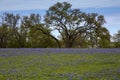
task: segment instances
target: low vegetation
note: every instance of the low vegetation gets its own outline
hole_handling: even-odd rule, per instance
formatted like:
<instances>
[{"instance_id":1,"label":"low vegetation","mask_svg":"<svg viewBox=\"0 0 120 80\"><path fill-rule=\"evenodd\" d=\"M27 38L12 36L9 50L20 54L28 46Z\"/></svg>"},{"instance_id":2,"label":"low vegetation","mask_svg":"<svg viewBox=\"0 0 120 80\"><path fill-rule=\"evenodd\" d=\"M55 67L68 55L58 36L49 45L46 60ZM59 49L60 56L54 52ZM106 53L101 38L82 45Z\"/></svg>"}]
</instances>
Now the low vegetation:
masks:
<instances>
[{"instance_id":1,"label":"low vegetation","mask_svg":"<svg viewBox=\"0 0 120 80\"><path fill-rule=\"evenodd\" d=\"M97 53L97 51L99 51L101 50L96 50L96 52L93 53L81 53L79 49L79 52L68 53L66 48L66 53L64 52L60 52L52 53L52 51L46 49L46 52L39 52L43 50L35 49L30 49L32 50L26 49L14 49L2 50L1 48L0 55L0 80L119 80L120 78L120 50L118 49L115 50L119 52L117 53L110 53L110 51L105 52ZM15 54L17 55L14 55Z\"/></svg>"}]
</instances>

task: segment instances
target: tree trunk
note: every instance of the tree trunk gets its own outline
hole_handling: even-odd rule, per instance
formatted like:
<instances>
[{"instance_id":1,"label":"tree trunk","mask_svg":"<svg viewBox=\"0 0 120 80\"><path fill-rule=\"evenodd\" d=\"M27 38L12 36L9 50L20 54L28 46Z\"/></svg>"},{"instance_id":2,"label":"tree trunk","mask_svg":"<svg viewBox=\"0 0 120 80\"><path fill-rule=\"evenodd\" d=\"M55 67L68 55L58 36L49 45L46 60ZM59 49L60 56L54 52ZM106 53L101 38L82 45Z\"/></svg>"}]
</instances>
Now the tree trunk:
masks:
<instances>
[{"instance_id":1,"label":"tree trunk","mask_svg":"<svg viewBox=\"0 0 120 80\"><path fill-rule=\"evenodd\" d=\"M66 41L65 42L65 48L72 48L73 46L73 42L69 40L68 40Z\"/></svg>"},{"instance_id":2,"label":"tree trunk","mask_svg":"<svg viewBox=\"0 0 120 80\"><path fill-rule=\"evenodd\" d=\"M0 48L6 48L6 45L3 37L2 39L1 37L0 42Z\"/></svg>"}]
</instances>

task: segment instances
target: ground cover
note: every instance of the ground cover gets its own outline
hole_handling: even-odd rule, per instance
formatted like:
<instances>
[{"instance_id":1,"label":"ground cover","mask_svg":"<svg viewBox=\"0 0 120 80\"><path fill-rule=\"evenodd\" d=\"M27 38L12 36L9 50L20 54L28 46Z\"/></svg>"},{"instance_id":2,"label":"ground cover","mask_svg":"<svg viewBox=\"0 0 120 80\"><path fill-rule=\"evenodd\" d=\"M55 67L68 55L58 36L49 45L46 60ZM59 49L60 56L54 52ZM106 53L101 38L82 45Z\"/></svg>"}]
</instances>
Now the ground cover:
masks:
<instances>
[{"instance_id":1,"label":"ground cover","mask_svg":"<svg viewBox=\"0 0 120 80\"><path fill-rule=\"evenodd\" d=\"M92 53L91 54L92 50L90 53L77 52L73 51L73 53L68 53L64 51L59 53L60 52L55 53L50 50L39 52L42 50L37 49L31 50L33 49L28 50L18 49L4 49L6 50L0 49L0 80L120 80L120 53L118 52L119 53L114 52L110 53L101 52L97 53L97 50ZM16 53L18 55L13 55Z\"/></svg>"}]
</instances>

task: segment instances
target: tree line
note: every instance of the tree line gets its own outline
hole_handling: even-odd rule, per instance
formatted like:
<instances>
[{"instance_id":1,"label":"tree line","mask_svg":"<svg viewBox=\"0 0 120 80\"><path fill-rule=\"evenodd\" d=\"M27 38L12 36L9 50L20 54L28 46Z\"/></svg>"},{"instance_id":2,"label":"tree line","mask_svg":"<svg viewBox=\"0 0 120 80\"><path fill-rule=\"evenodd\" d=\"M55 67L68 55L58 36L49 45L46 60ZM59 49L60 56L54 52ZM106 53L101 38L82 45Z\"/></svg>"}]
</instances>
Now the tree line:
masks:
<instances>
[{"instance_id":1,"label":"tree line","mask_svg":"<svg viewBox=\"0 0 120 80\"><path fill-rule=\"evenodd\" d=\"M63 3L58 2L52 6L47 10L45 15L43 21L42 20L40 14L35 14L33 13L28 16L20 16L19 14L5 13L4 14L0 16L0 48L50 48L59 48L63 47L68 48L79 48L77 47L84 48L107 48L111 47L111 41L110 39L111 37L109 31L103 26L106 22L103 15L100 15L96 13L87 13L83 12L79 9L74 9L70 8L73 6L71 4L67 2L63 2ZM117 34L113 37L114 42L112 46L113 47L120 47L120 42L118 39ZM56 30L59 34L59 38L52 34L54 31L54 35ZM118 36L120 37L120 33Z\"/></svg>"}]
</instances>

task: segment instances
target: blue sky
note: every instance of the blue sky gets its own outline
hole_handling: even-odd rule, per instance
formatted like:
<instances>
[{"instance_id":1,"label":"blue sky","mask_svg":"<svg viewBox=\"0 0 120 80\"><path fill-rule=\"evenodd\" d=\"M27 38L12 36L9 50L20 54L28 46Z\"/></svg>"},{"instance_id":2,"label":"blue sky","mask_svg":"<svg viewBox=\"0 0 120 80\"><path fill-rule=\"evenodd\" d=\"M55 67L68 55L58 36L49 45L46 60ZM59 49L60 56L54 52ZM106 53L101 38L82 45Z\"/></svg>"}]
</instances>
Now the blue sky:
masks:
<instances>
[{"instance_id":1,"label":"blue sky","mask_svg":"<svg viewBox=\"0 0 120 80\"><path fill-rule=\"evenodd\" d=\"M58 2L64 2L64 1L68 2L72 4L72 8L78 8L85 12L92 12L104 15L105 19L107 23L104 26L109 30L111 35L112 35L118 31L119 29L120 31L120 0L93 0L95 1L91 0L0 0L0 14L1 14L5 12L15 13L15 14L17 13L21 15L29 15L31 13L39 13L43 16L45 13L45 9L46 11L49 7Z\"/></svg>"}]
</instances>

